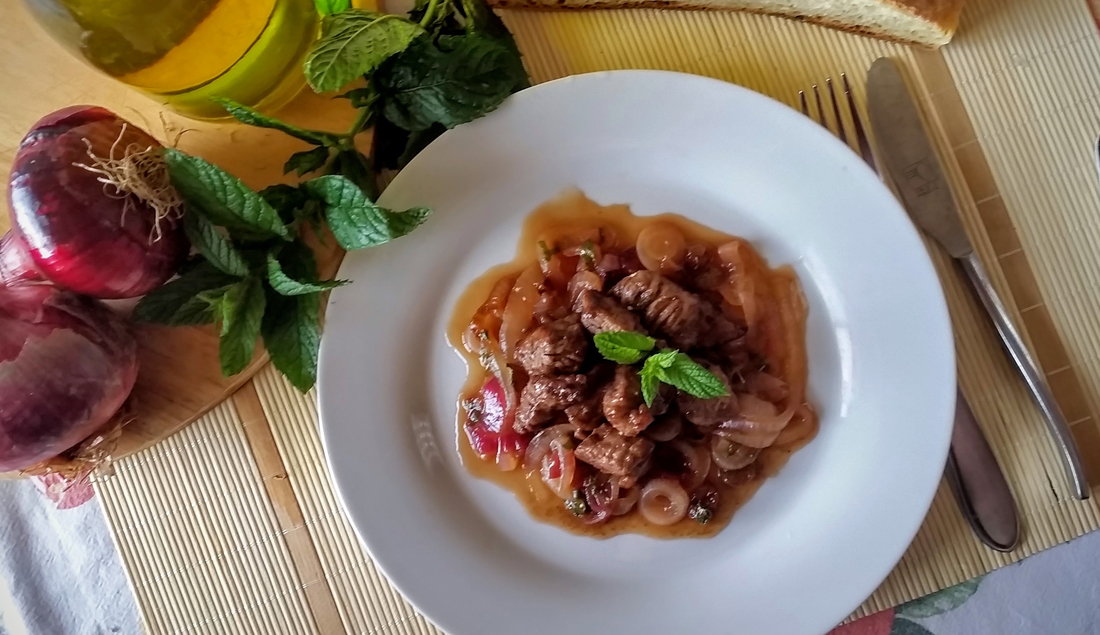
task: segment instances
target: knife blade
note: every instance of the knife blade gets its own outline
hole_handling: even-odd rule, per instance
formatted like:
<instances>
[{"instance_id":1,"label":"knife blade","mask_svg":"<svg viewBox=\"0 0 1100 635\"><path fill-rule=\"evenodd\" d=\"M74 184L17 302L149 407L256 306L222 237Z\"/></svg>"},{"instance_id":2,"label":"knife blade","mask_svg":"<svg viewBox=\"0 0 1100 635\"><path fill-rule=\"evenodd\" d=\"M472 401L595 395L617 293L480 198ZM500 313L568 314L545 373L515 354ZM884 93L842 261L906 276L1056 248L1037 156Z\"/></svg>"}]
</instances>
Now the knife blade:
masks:
<instances>
[{"instance_id":1,"label":"knife blade","mask_svg":"<svg viewBox=\"0 0 1100 635\"><path fill-rule=\"evenodd\" d=\"M935 239L963 268L971 285L991 319L1004 345L1024 379L1061 453L1062 461L1077 498L1083 500L1089 498L1089 489L1082 461L1068 424L1041 371L1014 325L1007 309L992 284L967 235L943 165L927 133L918 107L898 66L891 59L881 58L872 63L867 80L867 99L870 122L885 168L894 181L903 204L915 224Z\"/></svg>"}]
</instances>

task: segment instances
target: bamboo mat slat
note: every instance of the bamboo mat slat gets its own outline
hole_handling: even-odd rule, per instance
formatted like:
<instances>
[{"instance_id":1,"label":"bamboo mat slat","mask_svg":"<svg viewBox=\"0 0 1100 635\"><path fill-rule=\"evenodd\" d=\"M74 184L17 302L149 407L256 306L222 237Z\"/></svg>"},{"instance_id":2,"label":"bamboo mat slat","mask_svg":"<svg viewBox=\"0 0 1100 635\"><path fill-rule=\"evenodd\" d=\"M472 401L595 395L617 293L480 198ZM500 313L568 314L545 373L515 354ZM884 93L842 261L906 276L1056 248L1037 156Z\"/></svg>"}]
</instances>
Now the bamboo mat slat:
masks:
<instances>
[{"instance_id":1,"label":"bamboo mat slat","mask_svg":"<svg viewBox=\"0 0 1100 635\"><path fill-rule=\"evenodd\" d=\"M791 104L814 82L847 71L862 96L862 75L874 58L889 54L906 62L922 92L974 243L1034 348L1085 449L1094 485L1100 482L1100 434L1095 419L1100 391L1100 292L1100 205L1092 157L1094 136L1100 129L1100 35L1084 0L970 0L959 37L939 56L784 20L747 15L652 11L505 14L536 81L609 68L664 68L704 74L739 83ZM318 434L315 395L299 395L269 367L250 386L194 425L152 449L118 463L118 474L97 486L150 633L362 633L439 634L385 580L360 545L339 507L325 468ZM960 380L1010 480L1023 516L1024 542L1012 555L989 551L974 539L942 484L924 526L894 572L855 615L864 615L968 579L1100 527L1100 512L1094 502L1074 502L1046 429L981 310L943 253L933 249L956 329Z\"/></svg>"}]
</instances>

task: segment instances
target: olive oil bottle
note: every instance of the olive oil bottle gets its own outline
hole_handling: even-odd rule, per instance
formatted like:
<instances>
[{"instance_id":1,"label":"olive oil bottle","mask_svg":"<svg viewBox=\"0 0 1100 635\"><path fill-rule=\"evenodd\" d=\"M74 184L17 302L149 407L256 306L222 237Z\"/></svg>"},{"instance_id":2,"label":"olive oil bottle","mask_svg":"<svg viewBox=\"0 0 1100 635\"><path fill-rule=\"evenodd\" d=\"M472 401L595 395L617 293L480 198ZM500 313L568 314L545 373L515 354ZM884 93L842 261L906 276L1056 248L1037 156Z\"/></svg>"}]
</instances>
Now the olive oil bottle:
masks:
<instances>
[{"instance_id":1,"label":"olive oil bottle","mask_svg":"<svg viewBox=\"0 0 1100 635\"><path fill-rule=\"evenodd\" d=\"M32 13L53 36L100 70L163 101L177 112L198 118L222 118L226 113L211 99L223 96L265 111L274 111L288 101L305 85L301 69L302 59L317 35L318 21L312 0L24 0Z\"/></svg>"}]
</instances>

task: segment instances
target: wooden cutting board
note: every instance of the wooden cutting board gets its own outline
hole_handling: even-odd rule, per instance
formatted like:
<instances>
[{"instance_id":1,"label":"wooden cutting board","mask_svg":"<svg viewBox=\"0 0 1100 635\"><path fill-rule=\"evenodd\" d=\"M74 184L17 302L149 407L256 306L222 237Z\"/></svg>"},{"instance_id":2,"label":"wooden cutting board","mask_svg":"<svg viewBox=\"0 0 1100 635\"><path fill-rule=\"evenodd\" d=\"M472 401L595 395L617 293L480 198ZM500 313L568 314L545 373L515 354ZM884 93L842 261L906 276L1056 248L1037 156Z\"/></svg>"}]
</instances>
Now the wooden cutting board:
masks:
<instances>
[{"instance_id":1,"label":"wooden cutting board","mask_svg":"<svg viewBox=\"0 0 1100 635\"><path fill-rule=\"evenodd\" d=\"M282 174L282 164L290 154L309 146L278 132L228 123L197 122L166 111L153 100L99 73L54 42L27 14L21 2L8 2L0 26L0 38L5 44L0 54L0 73L7 87L0 91L0 172L7 178L19 142L35 121L53 110L75 104L93 104L106 107L167 143L179 137L178 147L220 165L256 189L278 182L294 182ZM133 397L136 418L126 426L114 457L122 457L148 447L184 427L232 394L267 362L262 350L244 372L228 379L221 375L217 354L218 339L212 328L175 328L144 326L136 328L141 366ZM342 131L348 129L355 114L345 100L321 98L306 89L278 115L298 125ZM342 253L334 248L319 256L322 273L334 273ZM0 203L0 233L10 227L6 195Z\"/></svg>"}]
</instances>

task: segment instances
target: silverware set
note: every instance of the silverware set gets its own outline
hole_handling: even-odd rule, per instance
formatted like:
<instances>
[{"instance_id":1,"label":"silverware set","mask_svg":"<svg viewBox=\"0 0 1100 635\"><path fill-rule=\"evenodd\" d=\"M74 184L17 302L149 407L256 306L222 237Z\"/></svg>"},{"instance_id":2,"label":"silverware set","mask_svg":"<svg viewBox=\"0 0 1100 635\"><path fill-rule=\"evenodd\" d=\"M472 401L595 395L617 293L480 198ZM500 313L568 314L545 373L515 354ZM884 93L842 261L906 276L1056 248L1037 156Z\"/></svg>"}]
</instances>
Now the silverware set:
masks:
<instances>
[{"instance_id":1,"label":"silverware set","mask_svg":"<svg viewBox=\"0 0 1100 635\"><path fill-rule=\"evenodd\" d=\"M877 145L873 150L863 119L846 75L840 74L840 90L831 78L799 95L801 111L857 150L866 162L892 186L915 224L936 240L961 267L972 288L991 319L1005 347L1027 385L1062 456L1064 467L1078 499L1087 499L1090 495L1083 464L1067 423L1037 363L1027 349L1004 304L996 292L963 227L956 202L940 160L929 139L917 105L895 61L883 58L872 64L867 81L867 111ZM944 474L966 519L982 542L995 550L1011 551L1019 541L1019 521L1013 496L1001 469L963 394L959 389L951 448ZM1098 165L1100 169L1100 149L1098 145Z\"/></svg>"}]
</instances>

